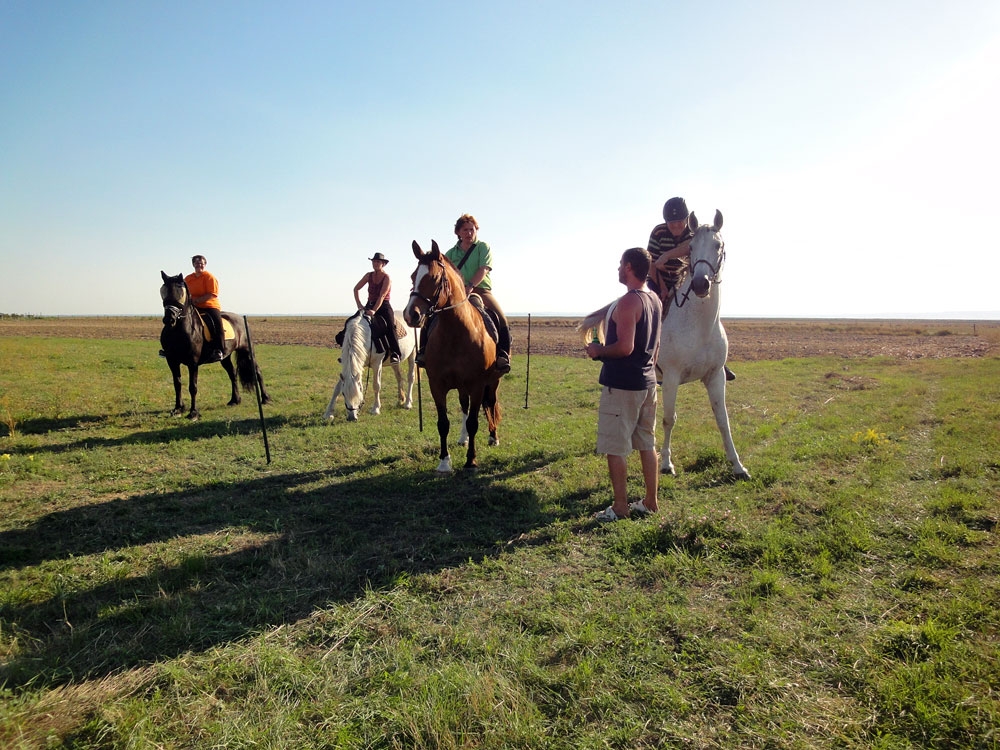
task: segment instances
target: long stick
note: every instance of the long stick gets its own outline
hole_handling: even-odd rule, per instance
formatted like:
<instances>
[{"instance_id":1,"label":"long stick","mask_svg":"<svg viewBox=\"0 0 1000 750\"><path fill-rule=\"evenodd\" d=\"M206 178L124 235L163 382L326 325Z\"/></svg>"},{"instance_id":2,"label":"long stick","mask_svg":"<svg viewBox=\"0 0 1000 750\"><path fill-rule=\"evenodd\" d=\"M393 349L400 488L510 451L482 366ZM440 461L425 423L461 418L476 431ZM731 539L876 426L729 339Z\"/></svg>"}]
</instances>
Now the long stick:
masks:
<instances>
[{"instance_id":1,"label":"long stick","mask_svg":"<svg viewBox=\"0 0 1000 750\"><path fill-rule=\"evenodd\" d=\"M527 349L526 385L525 386L525 403L524 408L528 410L528 399L530 375L531 336L531 315L529 312L528 317Z\"/></svg>"},{"instance_id":2,"label":"long stick","mask_svg":"<svg viewBox=\"0 0 1000 750\"><path fill-rule=\"evenodd\" d=\"M248 320L246 315L243 316L244 321L250 358L253 371L254 389L257 401L267 464L271 464L271 459L265 421L263 411L261 389L257 374L258 369L253 348Z\"/></svg>"},{"instance_id":3,"label":"long stick","mask_svg":"<svg viewBox=\"0 0 1000 750\"><path fill-rule=\"evenodd\" d=\"M418 415L419 431L423 432L422 404L422 395L420 371L421 367L417 366L417 380L418 402Z\"/></svg>"},{"instance_id":4,"label":"long stick","mask_svg":"<svg viewBox=\"0 0 1000 750\"><path fill-rule=\"evenodd\" d=\"M416 368L417 383L418 399L418 417L419 431L423 432L422 403L422 395L420 371L421 369L414 360L414 365ZM419 337L417 333L417 329L414 329L414 333L418 352L419 352Z\"/></svg>"}]
</instances>

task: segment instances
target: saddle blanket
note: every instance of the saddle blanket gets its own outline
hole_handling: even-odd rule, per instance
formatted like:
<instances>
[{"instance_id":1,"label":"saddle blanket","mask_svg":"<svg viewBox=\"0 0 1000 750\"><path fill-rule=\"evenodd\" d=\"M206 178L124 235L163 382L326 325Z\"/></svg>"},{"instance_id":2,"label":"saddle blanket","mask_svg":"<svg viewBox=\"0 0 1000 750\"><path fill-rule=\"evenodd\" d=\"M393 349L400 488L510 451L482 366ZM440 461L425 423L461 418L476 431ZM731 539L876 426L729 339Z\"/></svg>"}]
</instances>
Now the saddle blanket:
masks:
<instances>
[{"instance_id":1,"label":"saddle blanket","mask_svg":"<svg viewBox=\"0 0 1000 750\"><path fill-rule=\"evenodd\" d=\"M228 319L224 317L222 318L223 328L223 334L226 341L234 340L236 336L234 328ZM201 320L204 340L208 342L212 341L211 331L203 316L199 313Z\"/></svg>"}]
</instances>

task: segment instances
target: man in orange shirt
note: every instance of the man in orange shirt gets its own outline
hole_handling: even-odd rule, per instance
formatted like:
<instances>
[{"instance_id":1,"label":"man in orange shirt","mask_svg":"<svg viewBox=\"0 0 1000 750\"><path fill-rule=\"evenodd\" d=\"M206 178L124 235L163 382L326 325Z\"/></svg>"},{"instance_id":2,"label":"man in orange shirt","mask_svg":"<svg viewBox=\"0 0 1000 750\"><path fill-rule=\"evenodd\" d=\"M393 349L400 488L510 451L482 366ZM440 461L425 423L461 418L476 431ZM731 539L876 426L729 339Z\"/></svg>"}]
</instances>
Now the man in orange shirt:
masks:
<instances>
[{"instance_id":1,"label":"man in orange shirt","mask_svg":"<svg viewBox=\"0 0 1000 750\"><path fill-rule=\"evenodd\" d=\"M184 278L192 298L192 302L203 316L207 323L211 332L212 340L207 351L203 348L201 362L214 362L224 360L224 337L221 313L221 304L218 297L219 284L215 277L205 269L208 260L202 255L196 255L191 258L195 271Z\"/></svg>"}]
</instances>

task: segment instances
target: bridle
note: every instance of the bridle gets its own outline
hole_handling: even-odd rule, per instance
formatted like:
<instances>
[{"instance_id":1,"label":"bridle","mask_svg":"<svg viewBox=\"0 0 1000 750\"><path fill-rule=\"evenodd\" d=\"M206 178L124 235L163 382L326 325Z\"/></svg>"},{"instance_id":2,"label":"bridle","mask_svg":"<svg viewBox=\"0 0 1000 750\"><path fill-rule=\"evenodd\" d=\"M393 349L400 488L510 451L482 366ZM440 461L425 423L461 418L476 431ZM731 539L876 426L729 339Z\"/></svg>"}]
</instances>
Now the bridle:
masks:
<instances>
[{"instance_id":1,"label":"bridle","mask_svg":"<svg viewBox=\"0 0 1000 750\"><path fill-rule=\"evenodd\" d=\"M721 284L721 272L725 262L725 244L721 237L718 240L719 246L715 264L705 258L698 258L685 270L685 274L692 280L694 276L694 270L701 264L707 265L710 272L708 275L710 284ZM692 291L690 282L683 295L674 294L673 301L674 305L679 308L683 306L688 300Z\"/></svg>"},{"instance_id":2,"label":"bridle","mask_svg":"<svg viewBox=\"0 0 1000 750\"><path fill-rule=\"evenodd\" d=\"M442 298L447 300L451 292L444 263L439 260L429 261L435 263L441 266L442 272L433 295L437 300L421 295L414 287L410 294L410 298L416 298L425 303L428 307L425 317L456 308L468 301L468 296L462 300L451 305L440 306L439 302Z\"/></svg>"},{"instance_id":3,"label":"bridle","mask_svg":"<svg viewBox=\"0 0 1000 750\"><path fill-rule=\"evenodd\" d=\"M185 303L179 301L173 298L163 295L163 307L165 311L170 313L170 319L169 324L172 328L180 320L187 317L190 312L185 312ZM187 296L186 284L183 291ZM174 284L164 286L175 286Z\"/></svg>"}]
</instances>

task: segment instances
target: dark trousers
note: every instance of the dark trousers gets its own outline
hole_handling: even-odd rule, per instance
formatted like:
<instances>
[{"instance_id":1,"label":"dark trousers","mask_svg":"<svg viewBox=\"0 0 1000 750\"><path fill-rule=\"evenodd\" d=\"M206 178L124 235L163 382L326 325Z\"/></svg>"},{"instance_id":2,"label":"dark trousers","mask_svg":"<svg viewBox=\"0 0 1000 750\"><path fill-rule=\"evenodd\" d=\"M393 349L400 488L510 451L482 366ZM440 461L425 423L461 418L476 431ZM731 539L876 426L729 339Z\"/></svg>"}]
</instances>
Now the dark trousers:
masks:
<instances>
[{"instance_id":1,"label":"dark trousers","mask_svg":"<svg viewBox=\"0 0 1000 750\"><path fill-rule=\"evenodd\" d=\"M383 301L382 305L375 312L374 316L380 319L385 329L384 338L389 349L392 353L401 358L401 353L396 331L396 323L393 309L388 301Z\"/></svg>"},{"instance_id":2,"label":"dark trousers","mask_svg":"<svg viewBox=\"0 0 1000 750\"><path fill-rule=\"evenodd\" d=\"M217 347L220 351L224 350L224 338L223 325L221 311L215 308L197 308L209 327L212 339L211 345Z\"/></svg>"}]
</instances>

